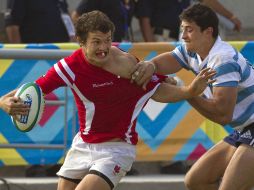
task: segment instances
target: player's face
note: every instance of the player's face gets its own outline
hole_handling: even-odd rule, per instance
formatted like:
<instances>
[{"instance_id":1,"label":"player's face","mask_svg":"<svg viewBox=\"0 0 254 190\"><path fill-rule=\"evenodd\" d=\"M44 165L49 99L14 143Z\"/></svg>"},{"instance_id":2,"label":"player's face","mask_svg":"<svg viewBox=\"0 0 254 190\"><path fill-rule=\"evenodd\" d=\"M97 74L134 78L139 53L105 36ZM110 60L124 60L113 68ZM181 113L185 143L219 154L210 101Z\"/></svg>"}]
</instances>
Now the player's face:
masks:
<instances>
[{"instance_id":1,"label":"player's face","mask_svg":"<svg viewBox=\"0 0 254 190\"><path fill-rule=\"evenodd\" d=\"M206 43L208 39L207 31L206 30L202 31L201 30L199 26L196 23L192 22L182 21L181 27L182 31L182 39L186 45L187 50L193 52L198 53L203 51L204 47L207 43Z\"/></svg>"},{"instance_id":2,"label":"player's face","mask_svg":"<svg viewBox=\"0 0 254 190\"><path fill-rule=\"evenodd\" d=\"M112 39L112 35L110 31L107 33L103 33L99 31L95 31L97 32L89 32L86 43L85 44L83 49L89 62L98 66L100 66L108 60L109 56L109 52L111 47Z\"/></svg>"}]
</instances>

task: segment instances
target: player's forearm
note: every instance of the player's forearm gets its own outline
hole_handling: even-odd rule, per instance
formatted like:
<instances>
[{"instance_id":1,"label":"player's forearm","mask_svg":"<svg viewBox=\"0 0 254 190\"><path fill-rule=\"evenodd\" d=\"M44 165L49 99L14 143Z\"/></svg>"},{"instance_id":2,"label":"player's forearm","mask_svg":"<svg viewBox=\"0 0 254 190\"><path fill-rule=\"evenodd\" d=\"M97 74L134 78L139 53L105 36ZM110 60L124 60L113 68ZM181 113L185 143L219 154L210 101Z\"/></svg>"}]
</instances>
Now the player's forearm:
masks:
<instances>
[{"instance_id":1,"label":"player's forearm","mask_svg":"<svg viewBox=\"0 0 254 190\"><path fill-rule=\"evenodd\" d=\"M156 73L160 74L165 75L176 73L182 69L182 67L174 57L173 57L171 52L165 52L151 59L149 62L153 64L155 69Z\"/></svg>"},{"instance_id":2,"label":"player's forearm","mask_svg":"<svg viewBox=\"0 0 254 190\"><path fill-rule=\"evenodd\" d=\"M212 121L213 121L222 125L225 125L232 121L232 115L228 114L227 113L225 106L221 105L218 105L214 99L206 99L202 97L198 96L187 100L198 112L204 116Z\"/></svg>"},{"instance_id":3,"label":"player's forearm","mask_svg":"<svg viewBox=\"0 0 254 190\"><path fill-rule=\"evenodd\" d=\"M165 83L162 83L158 88L154 95L153 94L152 99L158 102L166 103L171 102L176 102L194 97L195 95L189 87L190 86L181 86L181 87Z\"/></svg>"}]
</instances>

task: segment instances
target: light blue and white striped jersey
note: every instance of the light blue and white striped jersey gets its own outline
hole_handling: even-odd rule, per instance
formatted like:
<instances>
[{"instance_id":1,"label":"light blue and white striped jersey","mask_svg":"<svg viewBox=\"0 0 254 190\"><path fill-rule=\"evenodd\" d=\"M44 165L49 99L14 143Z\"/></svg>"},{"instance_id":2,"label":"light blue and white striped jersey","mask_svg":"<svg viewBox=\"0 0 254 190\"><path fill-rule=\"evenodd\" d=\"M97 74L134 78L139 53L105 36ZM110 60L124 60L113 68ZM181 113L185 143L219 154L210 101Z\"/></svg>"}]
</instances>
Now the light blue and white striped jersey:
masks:
<instances>
[{"instance_id":1,"label":"light blue and white striped jersey","mask_svg":"<svg viewBox=\"0 0 254 190\"><path fill-rule=\"evenodd\" d=\"M230 124L233 128L242 130L246 126L254 122L254 69L252 65L236 50L229 44L223 41L218 37L214 45L210 51L207 57L202 61L198 54L194 53L187 52L184 44L177 47L173 50L172 54L185 69L192 70L195 74L199 73L203 69L209 67L217 71L216 80L210 87L206 89L204 93L208 98L212 98L212 86L229 87L238 87L238 95L236 104L233 115L233 119Z\"/></svg>"}]
</instances>

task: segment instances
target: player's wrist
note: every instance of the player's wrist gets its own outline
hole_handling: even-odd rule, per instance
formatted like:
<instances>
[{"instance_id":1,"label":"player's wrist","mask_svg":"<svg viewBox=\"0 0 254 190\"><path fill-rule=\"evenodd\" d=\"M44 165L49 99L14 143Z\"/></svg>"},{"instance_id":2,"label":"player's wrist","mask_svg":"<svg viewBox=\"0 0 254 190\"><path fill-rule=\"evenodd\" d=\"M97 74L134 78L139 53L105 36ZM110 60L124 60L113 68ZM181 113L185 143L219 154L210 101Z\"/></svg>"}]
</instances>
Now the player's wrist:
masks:
<instances>
[{"instance_id":1,"label":"player's wrist","mask_svg":"<svg viewBox=\"0 0 254 190\"><path fill-rule=\"evenodd\" d=\"M187 92L188 96L187 94L188 97L185 99L189 99L199 95L197 90L197 86L196 88L195 85L190 84L186 86Z\"/></svg>"}]
</instances>

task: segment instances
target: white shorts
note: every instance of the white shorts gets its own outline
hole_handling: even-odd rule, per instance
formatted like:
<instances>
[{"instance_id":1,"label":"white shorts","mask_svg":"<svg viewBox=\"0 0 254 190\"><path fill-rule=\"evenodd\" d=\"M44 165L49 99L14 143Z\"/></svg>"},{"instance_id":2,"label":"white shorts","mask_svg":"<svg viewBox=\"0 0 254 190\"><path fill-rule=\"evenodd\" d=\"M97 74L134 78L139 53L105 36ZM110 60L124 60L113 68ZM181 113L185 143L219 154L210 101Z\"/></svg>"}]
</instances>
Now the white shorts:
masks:
<instances>
[{"instance_id":1,"label":"white shorts","mask_svg":"<svg viewBox=\"0 0 254 190\"><path fill-rule=\"evenodd\" d=\"M110 142L91 144L84 142L78 133L75 137L73 141L72 146L68 152L63 165L60 169L57 174L58 176L78 182L80 180L86 175L90 173L95 174L100 176L107 182L108 182L112 189L118 184L122 177L124 177L131 168L136 156L136 150L135 145L132 145L125 142Z\"/></svg>"}]
</instances>

